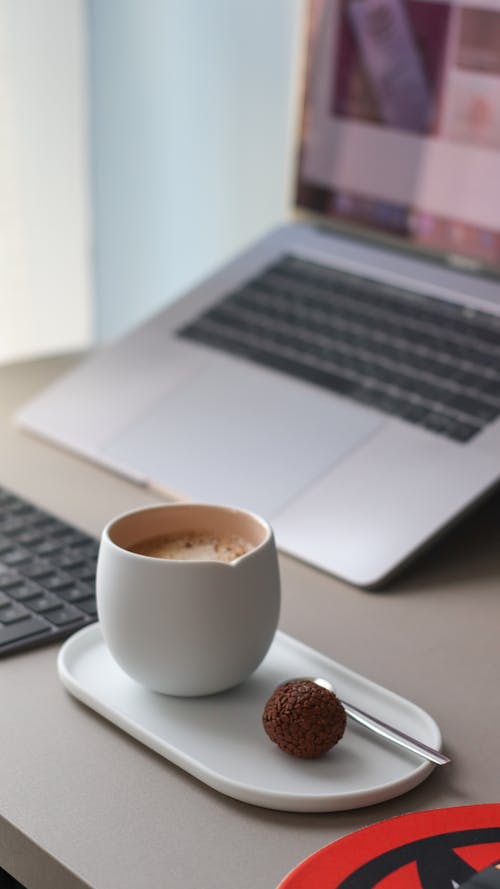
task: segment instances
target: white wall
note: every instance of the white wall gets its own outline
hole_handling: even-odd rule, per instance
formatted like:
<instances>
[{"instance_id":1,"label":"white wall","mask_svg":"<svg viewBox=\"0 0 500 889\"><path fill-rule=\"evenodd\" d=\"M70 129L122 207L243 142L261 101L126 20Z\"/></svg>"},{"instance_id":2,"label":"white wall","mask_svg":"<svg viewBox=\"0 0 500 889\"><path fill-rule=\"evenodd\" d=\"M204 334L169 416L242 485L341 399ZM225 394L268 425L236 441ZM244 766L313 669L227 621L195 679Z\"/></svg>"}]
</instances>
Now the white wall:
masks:
<instances>
[{"instance_id":1,"label":"white wall","mask_svg":"<svg viewBox=\"0 0 500 889\"><path fill-rule=\"evenodd\" d=\"M126 331L263 231L285 217L289 202L288 185L291 159L293 82L303 0L114 0L89 0L94 221L96 250L95 279L98 335L104 339Z\"/></svg>"},{"instance_id":2,"label":"white wall","mask_svg":"<svg viewBox=\"0 0 500 889\"><path fill-rule=\"evenodd\" d=\"M91 337L92 311L87 113L86 24L84 0L0 0L0 361L80 347L88 343Z\"/></svg>"},{"instance_id":3,"label":"white wall","mask_svg":"<svg viewBox=\"0 0 500 889\"><path fill-rule=\"evenodd\" d=\"M303 0L102 0L0 0L0 361L84 346L95 336L103 340L126 331L286 215L293 142L293 89Z\"/></svg>"}]
</instances>

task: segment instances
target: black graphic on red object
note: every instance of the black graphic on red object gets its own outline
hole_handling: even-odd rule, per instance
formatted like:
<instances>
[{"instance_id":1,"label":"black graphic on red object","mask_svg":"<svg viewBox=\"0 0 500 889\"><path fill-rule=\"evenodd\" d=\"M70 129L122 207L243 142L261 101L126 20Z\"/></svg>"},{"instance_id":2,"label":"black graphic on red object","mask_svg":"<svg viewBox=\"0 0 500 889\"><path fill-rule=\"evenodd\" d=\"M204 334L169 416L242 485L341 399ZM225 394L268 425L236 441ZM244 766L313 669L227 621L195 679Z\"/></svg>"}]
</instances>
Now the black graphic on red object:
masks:
<instances>
[{"instance_id":1,"label":"black graphic on red object","mask_svg":"<svg viewBox=\"0 0 500 889\"><path fill-rule=\"evenodd\" d=\"M337 885L337 889L383 889L383 880L411 864L415 865L418 879L414 889L443 889L453 889L463 883L478 871L460 857L460 847L482 846L500 842L500 825L499 827L450 832L417 840L388 851L366 863Z\"/></svg>"},{"instance_id":2,"label":"black graphic on red object","mask_svg":"<svg viewBox=\"0 0 500 889\"><path fill-rule=\"evenodd\" d=\"M412 813L383 821L348 835L324 847L299 864L280 884L278 889L456 889L471 880L480 880L476 875L500 860L500 804L489 804L441 809Z\"/></svg>"}]
</instances>

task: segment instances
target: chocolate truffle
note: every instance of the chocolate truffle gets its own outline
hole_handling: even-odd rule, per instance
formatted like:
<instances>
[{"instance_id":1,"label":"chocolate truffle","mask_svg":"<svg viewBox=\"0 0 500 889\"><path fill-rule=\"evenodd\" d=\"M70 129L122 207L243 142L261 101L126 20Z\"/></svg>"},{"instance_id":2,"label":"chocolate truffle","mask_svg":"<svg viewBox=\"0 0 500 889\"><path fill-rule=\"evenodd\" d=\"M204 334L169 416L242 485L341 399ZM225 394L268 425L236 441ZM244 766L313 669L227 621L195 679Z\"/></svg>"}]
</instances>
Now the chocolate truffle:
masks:
<instances>
[{"instance_id":1,"label":"chocolate truffle","mask_svg":"<svg viewBox=\"0 0 500 889\"><path fill-rule=\"evenodd\" d=\"M310 680L291 680L277 687L265 705L262 719L264 728L269 737L279 748L292 755L303 758L316 758L327 752L343 737L346 724L346 716L344 708L334 693Z\"/></svg>"}]
</instances>

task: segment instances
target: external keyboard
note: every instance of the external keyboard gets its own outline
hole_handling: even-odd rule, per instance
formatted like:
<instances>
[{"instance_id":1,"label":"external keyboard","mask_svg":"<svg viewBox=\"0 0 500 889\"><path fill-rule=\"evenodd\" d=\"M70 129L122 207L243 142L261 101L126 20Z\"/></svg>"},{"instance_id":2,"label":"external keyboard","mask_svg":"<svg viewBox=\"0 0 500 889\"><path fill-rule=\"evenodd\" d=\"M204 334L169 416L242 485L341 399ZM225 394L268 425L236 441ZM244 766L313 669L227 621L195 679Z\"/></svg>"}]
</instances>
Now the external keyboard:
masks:
<instances>
[{"instance_id":1,"label":"external keyboard","mask_svg":"<svg viewBox=\"0 0 500 889\"><path fill-rule=\"evenodd\" d=\"M500 318L434 297L424 295L287 255L179 331L179 336L234 354L323 387L462 443L467 441L500 415Z\"/></svg>"},{"instance_id":2,"label":"external keyboard","mask_svg":"<svg viewBox=\"0 0 500 889\"><path fill-rule=\"evenodd\" d=\"M0 487L0 656L64 638L97 618L95 594L95 577L98 548L97 540L5 489Z\"/></svg>"}]
</instances>

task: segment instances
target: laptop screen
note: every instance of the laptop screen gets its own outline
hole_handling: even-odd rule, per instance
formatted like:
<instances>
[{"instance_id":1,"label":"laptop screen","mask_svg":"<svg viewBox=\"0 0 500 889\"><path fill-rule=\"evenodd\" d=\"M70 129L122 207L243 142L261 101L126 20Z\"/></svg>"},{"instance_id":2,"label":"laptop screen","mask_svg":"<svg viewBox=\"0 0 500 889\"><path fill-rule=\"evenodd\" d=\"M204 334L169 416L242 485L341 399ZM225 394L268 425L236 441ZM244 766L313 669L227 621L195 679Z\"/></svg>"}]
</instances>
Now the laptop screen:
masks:
<instances>
[{"instance_id":1,"label":"laptop screen","mask_svg":"<svg viewBox=\"0 0 500 889\"><path fill-rule=\"evenodd\" d=\"M309 27L309 45L297 195L298 206L332 219L360 226L365 230L399 236L409 245L476 260L500 272L500 3L489 0L458 0L454 3L416 0L312 0Z\"/></svg>"}]
</instances>

